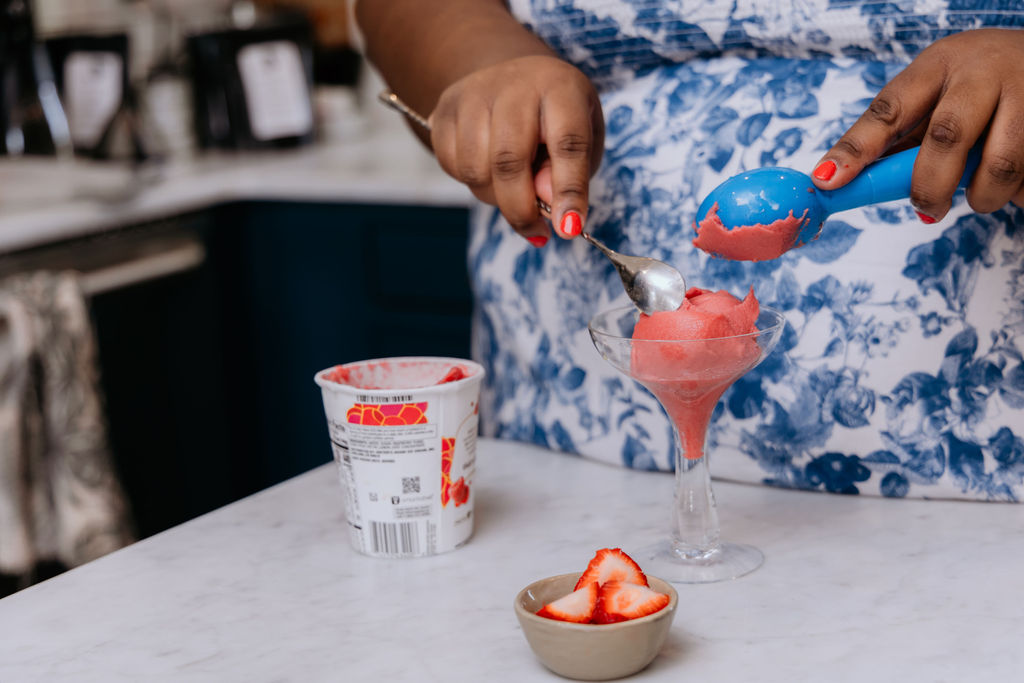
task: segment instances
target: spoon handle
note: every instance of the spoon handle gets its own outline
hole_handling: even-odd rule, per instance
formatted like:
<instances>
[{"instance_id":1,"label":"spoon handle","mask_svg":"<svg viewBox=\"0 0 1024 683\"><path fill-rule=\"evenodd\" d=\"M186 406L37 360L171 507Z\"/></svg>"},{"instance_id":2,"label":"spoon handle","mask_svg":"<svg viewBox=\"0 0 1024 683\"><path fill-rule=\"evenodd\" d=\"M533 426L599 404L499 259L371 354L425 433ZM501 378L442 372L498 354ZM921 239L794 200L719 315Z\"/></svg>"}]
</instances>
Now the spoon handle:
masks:
<instances>
[{"instance_id":1,"label":"spoon handle","mask_svg":"<svg viewBox=\"0 0 1024 683\"><path fill-rule=\"evenodd\" d=\"M883 158L867 166L853 181L839 189L831 191L818 191L820 198L828 214L868 205L907 198L910 194L913 169L920 147L914 147ZM981 155L981 144L972 148L968 155L966 167L957 187L965 188L969 183L980 161Z\"/></svg>"},{"instance_id":2,"label":"spoon handle","mask_svg":"<svg viewBox=\"0 0 1024 683\"><path fill-rule=\"evenodd\" d=\"M411 108L392 91L384 90L378 94L378 98L381 102L404 115L428 132L431 132L431 126L428 120Z\"/></svg>"},{"instance_id":3,"label":"spoon handle","mask_svg":"<svg viewBox=\"0 0 1024 683\"><path fill-rule=\"evenodd\" d=\"M581 236L587 241L597 248L615 263L617 263L616 258L622 256L608 247L599 240L595 238L586 231L582 231Z\"/></svg>"},{"instance_id":4,"label":"spoon handle","mask_svg":"<svg viewBox=\"0 0 1024 683\"><path fill-rule=\"evenodd\" d=\"M425 130L431 132L431 126L428 120L411 108L395 93L389 90L385 90L378 94L378 99L383 103L393 109L401 113ZM539 197L536 197L536 205L544 217L551 219L551 207Z\"/></svg>"}]
</instances>

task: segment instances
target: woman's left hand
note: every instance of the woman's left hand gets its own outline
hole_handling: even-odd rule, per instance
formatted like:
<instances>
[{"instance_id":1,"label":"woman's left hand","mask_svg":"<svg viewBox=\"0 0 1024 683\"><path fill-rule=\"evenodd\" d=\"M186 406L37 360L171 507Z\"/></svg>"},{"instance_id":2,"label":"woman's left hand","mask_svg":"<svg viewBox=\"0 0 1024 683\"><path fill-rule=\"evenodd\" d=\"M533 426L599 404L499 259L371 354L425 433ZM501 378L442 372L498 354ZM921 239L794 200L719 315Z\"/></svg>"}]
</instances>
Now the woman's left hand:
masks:
<instances>
[{"instance_id":1,"label":"woman's left hand","mask_svg":"<svg viewBox=\"0 0 1024 683\"><path fill-rule=\"evenodd\" d=\"M914 166L910 200L922 221L932 223L946 216L964 169L968 152L980 139L984 139L981 162L967 190L967 202L976 212L985 213L1000 209L1009 201L1024 205L1024 31L1009 29L978 29L942 38L924 50L910 65L885 86L856 123L837 142L814 168L815 185L822 189L837 189L853 179L864 167L886 153L920 143L921 147Z\"/></svg>"}]
</instances>

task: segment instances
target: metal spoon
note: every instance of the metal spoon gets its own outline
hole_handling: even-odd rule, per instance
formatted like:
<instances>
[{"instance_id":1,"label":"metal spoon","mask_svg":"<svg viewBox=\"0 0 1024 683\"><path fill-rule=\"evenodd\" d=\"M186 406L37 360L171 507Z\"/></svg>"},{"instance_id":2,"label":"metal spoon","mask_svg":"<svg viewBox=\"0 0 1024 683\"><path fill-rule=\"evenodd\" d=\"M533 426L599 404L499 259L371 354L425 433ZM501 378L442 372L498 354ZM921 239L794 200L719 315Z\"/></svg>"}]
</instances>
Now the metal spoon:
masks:
<instances>
[{"instance_id":1,"label":"metal spoon","mask_svg":"<svg viewBox=\"0 0 1024 683\"><path fill-rule=\"evenodd\" d=\"M685 299L686 287L685 280L678 270L666 263L657 259L621 254L611 249L585 231L580 234L584 239L599 249L615 266L628 296L641 311L647 314L662 311L675 311ZM386 90L380 93L379 98L384 104L400 112L428 132L431 128L429 122L403 102L395 93ZM551 218L551 207L537 196L536 204L544 217Z\"/></svg>"}]
</instances>

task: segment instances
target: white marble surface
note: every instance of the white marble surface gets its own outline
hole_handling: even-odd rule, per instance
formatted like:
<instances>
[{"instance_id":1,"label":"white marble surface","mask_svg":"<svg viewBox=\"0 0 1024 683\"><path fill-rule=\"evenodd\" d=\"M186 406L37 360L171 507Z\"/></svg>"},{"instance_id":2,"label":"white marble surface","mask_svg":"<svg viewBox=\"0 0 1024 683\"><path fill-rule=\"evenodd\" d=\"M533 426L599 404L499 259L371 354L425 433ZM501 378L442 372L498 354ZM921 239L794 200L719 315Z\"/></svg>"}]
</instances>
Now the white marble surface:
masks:
<instances>
[{"instance_id":1,"label":"white marble surface","mask_svg":"<svg viewBox=\"0 0 1024 683\"><path fill-rule=\"evenodd\" d=\"M211 153L147 168L140 172L124 164L108 162L59 161L42 157L7 160L0 158L0 253L7 252L171 216L225 202L247 200L279 200L426 206L467 206L472 196L467 189L443 173L436 161L409 132L393 124L367 127L365 133L343 141L295 149L263 152Z\"/></svg>"},{"instance_id":2,"label":"white marble surface","mask_svg":"<svg viewBox=\"0 0 1024 683\"><path fill-rule=\"evenodd\" d=\"M620 545L628 550L658 537L673 488L671 476L621 470L518 444L480 441L476 535L467 546L452 553L420 560L380 560L357 555L347 545L333 464L324 467L0 601L0 682L233 681L455 682L561 680L534 660L510 608L516 591L538 577L580 569L597 547ZM759 571L730 583L679 587L680 605L668 642L654 664L635 678L647 681L933 681L968 682L1020 680L1024 626L1024 505L874 499L788 491L718 482L716 486L725 537L760 545L768 559Z\"/></svg>"}]
</instances>

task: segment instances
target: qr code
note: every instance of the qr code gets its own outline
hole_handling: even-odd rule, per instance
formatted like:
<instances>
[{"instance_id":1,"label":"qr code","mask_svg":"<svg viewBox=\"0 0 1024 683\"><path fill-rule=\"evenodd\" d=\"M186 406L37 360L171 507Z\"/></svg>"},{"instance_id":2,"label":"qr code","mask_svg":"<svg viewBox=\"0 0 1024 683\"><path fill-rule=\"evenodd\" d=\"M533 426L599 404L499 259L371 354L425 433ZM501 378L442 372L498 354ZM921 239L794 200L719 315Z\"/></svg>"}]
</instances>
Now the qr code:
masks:
<instances>
[{"instance_id":1,"label":"qr code","mask_svg":"<svg viewBox=\"0 0 1024 683\"><path fill-rule=\"evenodd\" d=\"M418 493L420 492L420 479L419 475L414 477L402 477L402 488L403 494Z\"/></svg>"}]
</instances>

